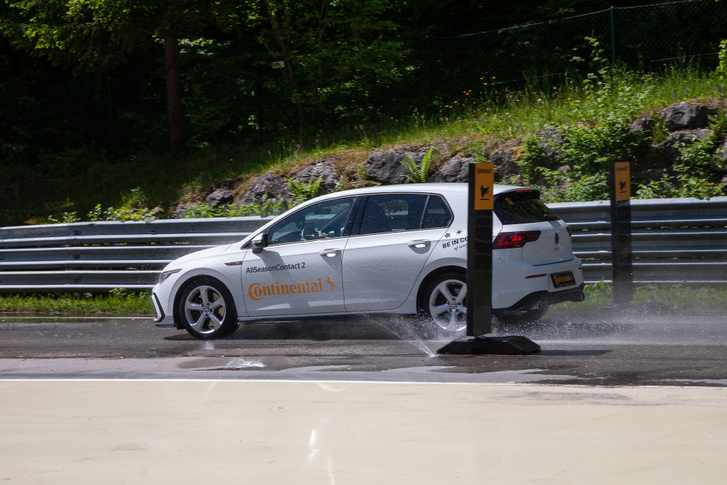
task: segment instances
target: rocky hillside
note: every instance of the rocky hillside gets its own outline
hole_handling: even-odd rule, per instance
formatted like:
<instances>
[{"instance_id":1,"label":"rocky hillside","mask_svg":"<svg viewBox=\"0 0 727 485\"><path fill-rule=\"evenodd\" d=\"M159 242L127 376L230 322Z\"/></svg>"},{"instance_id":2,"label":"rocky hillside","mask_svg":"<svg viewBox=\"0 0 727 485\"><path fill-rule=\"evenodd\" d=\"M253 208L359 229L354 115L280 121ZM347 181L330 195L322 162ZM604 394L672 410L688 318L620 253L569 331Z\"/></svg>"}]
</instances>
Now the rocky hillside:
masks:
<instances>
[{"instance_id":1,"label":"rocky hillside","mask_svg":"<svg viewBox=\"0 0 727 485\"><path fill-rule=\"evenodd\" d=\"M300 161L284 169L279 169L246 179L225 181L205 191L189 194L175 208L173 218L184 217L189 207L202 203L212 207L251 204L266 198L290 200L293 196L290 183L306 185L320 179L320 193L368 185L409 183L407 168L401 163L407 156L420 167L427 151L431 149L433 154L428 176L429 182L467 182L467 163L488 160L497 168L496 182L520 185L538 185L553 195L567 190L571 180L566 175L578 170L579 155L574 156L573 127L547 127L525 139L509 140L496 146L484 146L475 139L443 140L420 146L404 146L377 152L348 151L326 156L322 159ZM714 120L725 118L724 109L717 100L704 101L696 100L674 104L634 120L627 120L619 136L633 144L629 159L632 163L633 187L653 185L681 173L699 178L714 189L712 195L723 191L722 184L727 184L727 142L725 138L727 125ZM593 136L593 146L600 144L594 127L574 127L587 136ZM689 146L698 148L689 154L691 165L686 165L685 154ZM584 154L583 165L589 163Z\"/></svg>"}]
</instances>

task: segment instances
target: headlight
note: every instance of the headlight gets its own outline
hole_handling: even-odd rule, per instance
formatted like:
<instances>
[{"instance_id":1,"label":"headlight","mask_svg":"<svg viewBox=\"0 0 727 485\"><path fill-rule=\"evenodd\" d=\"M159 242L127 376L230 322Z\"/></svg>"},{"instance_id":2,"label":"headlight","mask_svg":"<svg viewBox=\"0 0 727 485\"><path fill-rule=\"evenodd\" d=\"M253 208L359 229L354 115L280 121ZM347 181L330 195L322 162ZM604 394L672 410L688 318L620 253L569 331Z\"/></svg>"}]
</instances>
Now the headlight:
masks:
<instances>
[{"instance_id":1,"label":"headlight","mask_svg":"<svg viewBox=\"0 0 727 485\"><path fill-rule=\"evenodd\" d=\"M177 273L181 271L181 269L173 269L175 270L170 270L164 271L159 275L159 279L158 283L161 284L165 281L172 275Z\"/></svg>"}]
</instances>

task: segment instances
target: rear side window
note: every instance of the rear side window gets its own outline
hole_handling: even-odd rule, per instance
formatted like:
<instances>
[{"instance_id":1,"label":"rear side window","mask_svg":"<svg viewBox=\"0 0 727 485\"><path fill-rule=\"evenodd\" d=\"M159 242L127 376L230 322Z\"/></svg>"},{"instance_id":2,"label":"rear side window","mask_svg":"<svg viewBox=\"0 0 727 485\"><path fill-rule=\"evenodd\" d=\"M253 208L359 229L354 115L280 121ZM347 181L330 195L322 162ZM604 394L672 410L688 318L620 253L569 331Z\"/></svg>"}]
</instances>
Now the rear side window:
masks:
<instances>
[{"instance_id":1,"label":"rear side window","mask_svg":"<svg viewBox=\"0 0 727 485\"><path fill-rule=\"evenodd\" d=\"M429 199L422 224L422 229L441 228L445 228L450 225L452 218L451 210L444 200L439 196L431 195Z\"/></svg>"},{"instance_id":2,"label":"rear side window","mask_svg":"<svg viewBox=\"0 0 727 485\"><path fill-rule=\"evenodd\" d=\"M452 219L452 213L449 207L441 197L436 195L414 194L384 194L369 196L364 209L360 224L359 234L372 234L388 232L396 232L421 229L444 228L448 227Z\"/></svg>"},{"instance_id":3,"label":"rear side window","mask_svg":"<svg viewBox=\"0 0 727 485\"><path fill-rule=\"evenodd\" d=\"M557 220L560 218L542 202L539 197L539 192L534 190L525 190L523 191L509 192L501 194L496 200L494 206L494 212L503 225L512 224L518 224L538 222L552 220Z\"/></svg>"},{"instance_id":4,"label":"rear side window","mask_svg":"<svg viewBox=\"0 0 727 485\"><path fill-rule=\"evenodd\" d=\"M388 194L369 196L364 211L359 234L370 234L403 231L419 228L427 197L426 195L410 194Z\"/></svg>"}]
</instances>

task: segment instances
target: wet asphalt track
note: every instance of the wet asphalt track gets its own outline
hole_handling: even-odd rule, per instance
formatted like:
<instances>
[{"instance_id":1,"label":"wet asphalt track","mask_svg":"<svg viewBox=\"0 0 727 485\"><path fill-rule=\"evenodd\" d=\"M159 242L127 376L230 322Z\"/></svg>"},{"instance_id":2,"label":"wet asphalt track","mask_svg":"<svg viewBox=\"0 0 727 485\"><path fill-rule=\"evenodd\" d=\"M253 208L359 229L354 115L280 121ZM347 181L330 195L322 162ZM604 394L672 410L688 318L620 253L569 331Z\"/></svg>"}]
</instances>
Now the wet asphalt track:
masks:
<instances>
[{"instance_id":1,"label":"wet asphalt track","mask_svg":"<svg viewBox=\"0 0 727 485\"><path fill-rule=\"evenodd\" d=\"M0 317L0 470L0 482L25 484L92 485L109 482L160 485L185 483L360 484L432 485L441 483L522 485L546 483L554 485L630 483L644 485L718 484L724 482L724 437L726 432L727 340L724 315L708 311L682 315L659 308L638 308L623 312L608 310L575 314L552 311L541 324L494 328L495 333L527 336L542 346L541 353L530 355L437 355L435 350L450 341L427 337L405 320L278 323L243 327L230 339L210 342L196 341L183 332L155 327L151 319L65 319Z\"/></svg>"},{"instance_id":2,"label":"wet asphalt track","mask_svg":"<svg viewBox=\"0 0 727 485\"><path fill-rule=\"evenodd\" d=\"M635 306L628 309L568 312L554 308L539 324L493 326L493 335L524 335L541 346L541 352L531 355L438 355L436 351L452 339L424 334L411 319L282 322L243 326L227 340L196 341L185 332L155 326L150 318L84 319L14 316L0 317L0 379L223 379L373 381L416 382L569 384L591 386L692 386L727 387L727 318L712 311L681 313L659 306Z\"/></svg>"}]
</instances>

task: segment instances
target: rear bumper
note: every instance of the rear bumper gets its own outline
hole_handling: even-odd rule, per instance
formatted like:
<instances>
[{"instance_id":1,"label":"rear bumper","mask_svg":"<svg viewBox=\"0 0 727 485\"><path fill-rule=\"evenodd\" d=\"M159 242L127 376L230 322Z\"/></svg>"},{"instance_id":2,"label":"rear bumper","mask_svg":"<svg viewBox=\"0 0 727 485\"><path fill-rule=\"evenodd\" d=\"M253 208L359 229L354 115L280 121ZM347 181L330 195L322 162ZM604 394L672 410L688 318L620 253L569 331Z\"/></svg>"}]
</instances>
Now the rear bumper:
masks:
<instances>
[{"instance_id":1,"label":"rear bumper","mask_svg":"<svg viewBox=\"0 0 727 485\"><path fill-rule=\"evenodd\" d=\"M582 265L578 257L573 257L571 260L543 265L535 266L516 260L509 260L505 258L501 260L494 258L493 279L493 307L502 311L509 311L513 308L522 308L524 299L550 301L554 303L565 301L571 301L581 293L583 285ZM554 276L568 274L572 274L573 280L570 286L556 287L556 280ZM549 300L543 300L546 296Z\"/></svg>"},{"instance_id":2,"label":"rear bumper","mask_svg":"<svg viewBox=\"0 0 727 485\"><path fill-rule=\"evenodd\" d=\"M584 291L585 283L581 283L579 286L565 290L555 292L543 291L532 293L526 296L513 305L507 308L503 308L493 309L493 313L504 313L524 311L530 310L541 303L545 303L549 305L571 301L576 302L580 302L585 300L585 296Z\"/></svg>"}]
</instances>

